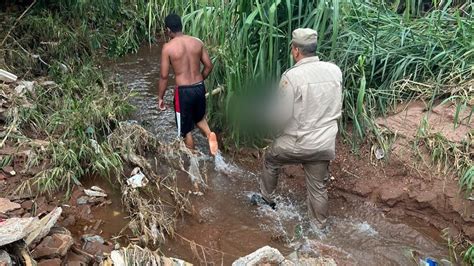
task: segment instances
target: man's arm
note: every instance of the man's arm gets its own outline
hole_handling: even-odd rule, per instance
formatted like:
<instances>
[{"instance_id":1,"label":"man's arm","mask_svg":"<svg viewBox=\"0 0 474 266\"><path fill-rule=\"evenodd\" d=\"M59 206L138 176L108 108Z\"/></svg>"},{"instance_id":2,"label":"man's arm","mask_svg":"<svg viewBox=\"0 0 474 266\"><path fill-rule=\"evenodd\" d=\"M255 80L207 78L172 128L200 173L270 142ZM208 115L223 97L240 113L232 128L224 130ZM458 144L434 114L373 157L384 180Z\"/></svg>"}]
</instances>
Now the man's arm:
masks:
<instances>
[{"instance_id":1,"label":"man's arm","mask_svg":"<svg viewBox=\"0 0 474 266\"><path fill-rule=\"evenodd\" d=\"M163 98L167 88L169 71L170 63L168 51L167 50L165 45L162 50L161 61L160 70L159 91L159 107L160 109L164 109L164 107Z\"/></svg>"},{"instance_id":2,"label":"man's arm","mask_svg":"<svg viewBox=\"0 0 474 266\"><path fill-rule=\"evenodd\" d=\"M212 70L213 66L211 60L207 51L205 47L203 46L202 50L201 61L203 63L204 67L201 74L204 80L207 78Z\"/></svg>"}]
</instances>

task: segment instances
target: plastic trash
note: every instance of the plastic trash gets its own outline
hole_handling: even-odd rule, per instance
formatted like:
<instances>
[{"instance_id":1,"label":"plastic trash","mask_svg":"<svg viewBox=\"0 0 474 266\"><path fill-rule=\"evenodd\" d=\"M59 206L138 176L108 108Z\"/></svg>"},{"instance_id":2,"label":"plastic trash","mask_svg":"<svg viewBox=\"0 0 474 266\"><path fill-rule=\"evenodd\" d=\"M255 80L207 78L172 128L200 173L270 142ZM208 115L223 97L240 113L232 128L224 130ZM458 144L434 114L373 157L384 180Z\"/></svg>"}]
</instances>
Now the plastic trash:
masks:
<instances>
[{"instance_id":1,"label":"plastic trash","mask_svg":"<svg viewBox=\"0 0 474 266\"><path fill-rule=\"evenodd\" d=\"M145 176L141 171L140 168L136 167L132 172L132 176L128 179L127 180L127 184L131 186L133 188L143 187L147 185L148 181L148 180Z\"/></svg>"},{"instance_id":2,"label":"plastic trash","mask_svg":"<svg viewBox=\"0 0 474 266\"><path fill-rule=\"evenodd\" d=\"M15 82L17 80L17 76L9 72L2 69L0 69L0 80L6 82Z\"/></svg>"},{"instance_id":3,"label":"plastic trash","mask_svg":"<svg viewBox=\"0 0 474 266\"><path fill-rule=\"evenodd\" d=\"M420 259L420 266L438 266L438 263L433 259L428 257L424 259Z\"/></svg>"},{"instance_id":4,"label":"plastic trash","mask_svg":"<svg viewBox=\"0 0 474 266\"><path fill-rule=\"evenodd\" d=\"M383 158L384 158L385 154L384 150L381 148L377 148L375 151L375 156L377 160L379 160Z\"/></svg>"},{"instance_id":5,"label":"plastic trash","mask_svg":"<svg viewBox=\"0 0 474 266\"><path fill-rule=\"evenodd\" d=\"M106 194L102 192L89 189L84 189L84 193L88 196L93 197L107 197L107 194Z\"/></svg>"}]
</instances>

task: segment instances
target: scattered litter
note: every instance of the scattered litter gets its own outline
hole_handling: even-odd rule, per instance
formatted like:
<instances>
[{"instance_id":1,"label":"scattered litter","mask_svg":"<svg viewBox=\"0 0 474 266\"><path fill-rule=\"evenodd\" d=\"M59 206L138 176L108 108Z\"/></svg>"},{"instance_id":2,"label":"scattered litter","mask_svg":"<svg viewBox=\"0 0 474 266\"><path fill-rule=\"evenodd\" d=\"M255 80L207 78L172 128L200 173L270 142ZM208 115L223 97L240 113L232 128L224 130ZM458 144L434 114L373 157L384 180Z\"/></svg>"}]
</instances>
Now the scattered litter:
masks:
<instances>
[{"instance_id":1,"label":"scattered litter","mask_svg":"<svg viewBox=\"0 0 474 266\"><path fill-rule=\"evenodd\" d=\"M34 91L34 87L35 83L34 81L20 81L18 86L15 87L15 91L18 95L22 95L27 92L31 92L30 93Z\"/></svg>"},{"instance_id":2,"label":"scattered litter","mask_svg":"<svg viewBox=\"0 0 474 266\"><path fill-rule=\"evenodd\" d=\"M148 180L145 176L141 171L140 168L136 167L137 168L134 168L131 174L133 175L128 179L127 180L127 184L131 186L133 188L143 187L147 185L148 184Z\"/></svg>"},{"instance_id":3,"label":"scattered litter","mask_svg":"<svg viewBox=\"0 0 474 266\"><path fill-rule=\"evenodd\" d=\"M96 235L83 235L82 238L85 242L97 242L101 244L104 244L105 243L104 239L100 236Z\"/></svg>"},{"instance_id":4,"label":"scattered litter","mask_svg":"<svg viewBox=\"0 0 474 266\"><path fill-rule=\"evenodd\" d=\"M4 198L0 198L0 213L4 213L21 208L21 205L17 203L12 202L8 199Z\"/></svg>"},{"instance_id":5,"label":"scattered litter","mask_svg":"<svg viewBox=\"0 0 474 266\"><path fill-rule=\"evenodd\" d=\"M90 139L91 145L94 150L95 153L98 154L99 154L101 150L100 147L100 146L96 140L92 139Z\"/></svg>"},{"instance_id":6,"label":"scattered litter","mask_svg":"<svg viewBox=\"0 0 474 266\"><path fill-rule=\"evenodd\" d=\"M104 192L106 191L101 188L97 186L93 186L89 189L96 191L106 193Z\"/></svg>"},{"instance_id":7,"label":"scattered litter","mask_svg":"<svg viewBox=\"0 0 474 266\"><path fill-rule=\"evenodd\" d=\"M384 158L385 154L384 150L381 148L377 148L375 151L375 156L377 160L379 160L383 158Z\"/></svg>"},{"instance_id":8,"label":"scattered litter","mask_svg":"<svg viewBox=\"0 0 474 266\"><path fill-rule=\"evenodd\" d=\"M15 75L9 72L2 69L0 69L0 80L1 80L8 83L10 82L14 82L16 81L18 77Z\"/></svg>"},{"instance_id":9,"label":"scattered litter","mask_svg":"<svg viewBox=\"0 0 474 266\"><path fill-rule=\"evenodd\" d=\"M467 199L473 201L474 201L474 196L472 196Z\"/></svg>"},{"instance_id":10,"label":"scattered litter","mask_svg":"<svg viewBox=\"0 0 474 266\"><path fill-rule=\"evenodd\" d=\"M84 189L84 193L88 196L93 197L107 197L107 194L102 192L89 189Z\"/></svg>"}]
</instances>

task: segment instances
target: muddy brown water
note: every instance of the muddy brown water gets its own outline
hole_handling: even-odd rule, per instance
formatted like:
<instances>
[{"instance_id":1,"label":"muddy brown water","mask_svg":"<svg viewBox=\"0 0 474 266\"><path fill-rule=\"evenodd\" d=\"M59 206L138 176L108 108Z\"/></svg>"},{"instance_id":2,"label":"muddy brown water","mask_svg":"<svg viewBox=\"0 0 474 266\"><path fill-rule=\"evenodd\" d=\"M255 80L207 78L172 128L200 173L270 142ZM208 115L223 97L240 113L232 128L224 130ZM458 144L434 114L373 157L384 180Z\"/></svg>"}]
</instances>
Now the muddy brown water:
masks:
<instances>
[{"instance_id":1,"label":"muddy brown water","mask_svg":"<svg viewBox=\"0 0 474 266\"><path fill-rule=\"evenodd\" d=\"M195 215L184 217L177 222L177 234L175 238L168 240L161 249L165 255L181 258L196 264L219 264L228 265L237 258L248 254L263 246L268 245L279 249L284 255L288 255L309 240L317 241L325 247L322 253L335 256L337 260L354 262L359 265L418 265L418 257L431 257L440 260L448 257L447 245L443 241L438 231L416 221L400 220L384 216L383 212L370 204L357 202L348 202L334 198L330 198L331 225L327 234L316 234L307 227L305 193L301 186L301 179L282 178L279 190L277 212L265 206L254 206L249 203L250 196L257 191L257 178L260 173L234 163L224 154L215 160L203 155L198 159L207 161L208 187L201 196L191 195ZM172 108L160 112L157 107L157 89L161 48L157 46L145 46L137 53L107 63L107 68L117 74L129 88L136 93L132 101L137 108L131 119L136 120L163 141L172 141L176 136L176 130ZM117 235L126 222L120 203L109 207L107 211L100 214L105 223L104 232L105 236ZM205 139L195 131L198 147L204 154L208 152ZM165 100L172 107L172 88L168 88ZM189 178L186 173L182 173L177 176L185 184ZM113 193L113 202L120 202L120 193Z\"/></svg>"}]
</instances>

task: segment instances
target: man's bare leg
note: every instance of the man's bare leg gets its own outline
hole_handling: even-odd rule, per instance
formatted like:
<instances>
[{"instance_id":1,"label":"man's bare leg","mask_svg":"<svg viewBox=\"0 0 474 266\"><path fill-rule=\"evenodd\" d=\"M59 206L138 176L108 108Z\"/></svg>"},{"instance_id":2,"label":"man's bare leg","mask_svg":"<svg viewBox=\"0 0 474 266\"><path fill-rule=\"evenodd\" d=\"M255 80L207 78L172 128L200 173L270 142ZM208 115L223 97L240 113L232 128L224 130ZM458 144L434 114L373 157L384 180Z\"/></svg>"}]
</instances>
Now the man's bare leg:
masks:
<instances>
[{"instance_id":1,"label":"man's bare leg","mask_svg":"<svg viewBox=\"0 0 474 266\"><path fill-rule=\"evenodd\" d=\"M194 150L194 141L192 135L192 133L190 132L186 134L184 140L186 147L191 150Z\"/></svg>"},{"instance_id":2,"label":"man's bare leg","mask_svg":"<svg viewBox=\"0 0 474 266\"><path fill-rule=\"evenodd\" d=\"M210 150L212 155L216 155L218 150L218 144L217 139L215 133L211 131L208 124L206 119L204 117L202 120L197 123L197 126L208 139L209 143Z\"/></svg>"}]
</instances>

